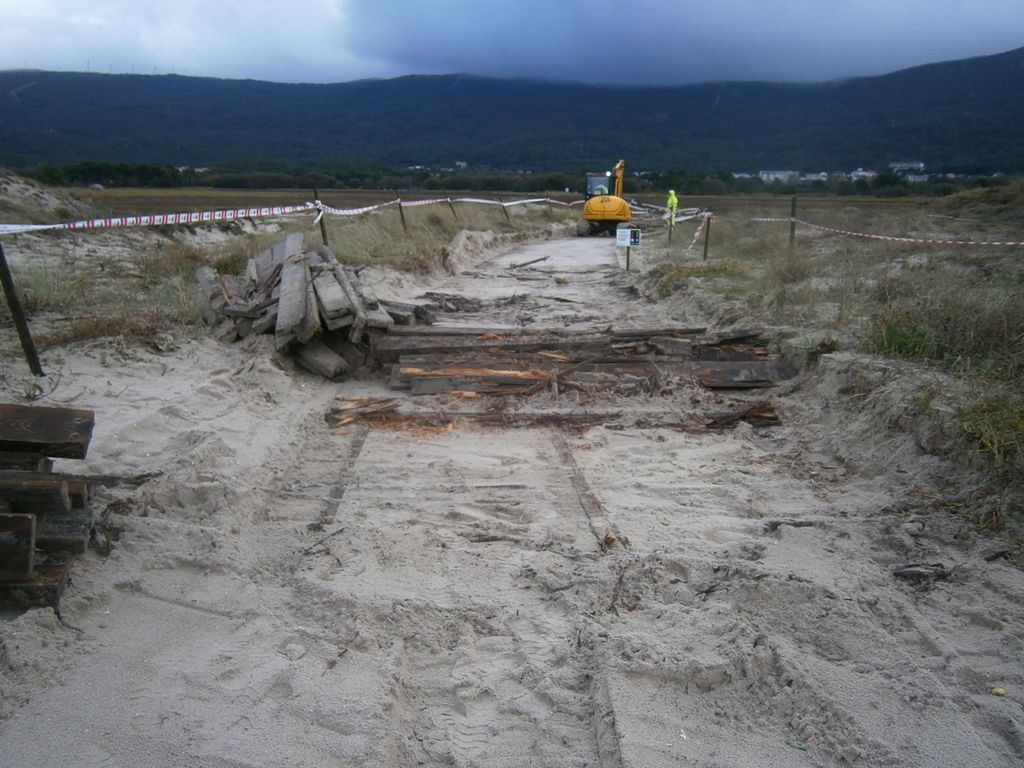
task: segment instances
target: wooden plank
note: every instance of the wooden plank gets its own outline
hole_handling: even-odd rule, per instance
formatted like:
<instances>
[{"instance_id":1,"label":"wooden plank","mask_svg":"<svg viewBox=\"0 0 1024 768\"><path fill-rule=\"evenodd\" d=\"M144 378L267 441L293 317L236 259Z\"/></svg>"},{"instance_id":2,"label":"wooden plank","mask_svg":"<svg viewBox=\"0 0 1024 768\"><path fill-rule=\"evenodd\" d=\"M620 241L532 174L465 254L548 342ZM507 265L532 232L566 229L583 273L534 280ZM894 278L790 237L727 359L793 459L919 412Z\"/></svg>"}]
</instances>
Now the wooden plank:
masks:
<instances>
[{"instance_id":1,"label":"wooden plank","mask_svg":"<svg viewBox=\"0 0 1024 768\"><path fill-rule=\"evenodd\" d=\"M320 271L313 280L315 290L320 307L321 313L326 321L352 314L352 305L344 289L338 281L332 270L330 271Z\"/></svg>"},{"instance_id":2,"label":"wooden plank","mask_svg":"<svg viewBox=\"0 0 1024 768\"><path fill-rule=\"evenodd\" d=\"M609 336L602 334L590 334L566 337L519 335L490 337L486 334L478 337L464 336L417 337L412 335L394 335L390 333L376 336L372 340L372 351L382 363L396 362L402 354L449 354L498 349L511 352L571 350L580 353L585 352L611 354L611 341Z\"/></svg>"},{"instance_id":3,"label":"wooden plank","mask_svg":"<svg viewBox=\"0 0 1024 768\"><path fill-rule=\"evenodd\" d=\"M85 459L91 437L95 416L93 411L89 410L8 404L0 404L0 451L42 454L49 457L76 459Z\"/></svg>"},{"instance_id":4,"label":"wooden plank","mask_svg":"<svg viewBox=\"0 0 1024 768\"><path fill-rule=\"evenodd\" d=\"M296 359L303 368L331 380L336 380L348 372L349 366L345 359L326 346L322 341L316 340L312 343L298 347L295 352Z\"/></svg>"},{"instance_id":5,"label":"wooden plank","mask_svg":"<svg viewBox=\"0 0 1024 768\"><path fill-rule=\"evenodd\" d=\"M40 472L49 472L52 468L53 462L43 454L0 451L0 470L18 470Z\"/></svg>"},{"instance_id":6,"label":"wooden plank","mask_svg":"<svg viewBox=\"0 0 1024 768\"><path fill-rule=\"evenodd\" d=\"M40 515L65 515L71 512L71 502L67 480L58 475L42 473L6 470L0 472L0 497L9 501L13 512Z\"/></svg>"},{"instance_id":7,"label":"wooden plank","mask_svg":"<svg viewBox=\"0 0 1024 768\"><path fill-rule=\"evenodd\" d=\"M304 236L300 231L289 234L277 242L269 249L259 252L252 260L255 265L259 283L264 284L275 269L283 265L286 260L301 253L303 248Z\"/></svg>"},{"instance_id":8,"label":"wooden plank","mask_svg":"<svg viewBox=\"0 0 1024 768\"><path fill-rule=\"evenodd\" d=\"M36 518L33 514L14 513L0 513L0 580L23 579L31 577L34 565L34 558L36 539Z\"/></svg>"},{"instance_id":9,"label":"wooden plank","mask_svg":"<svg viewBox=\"0 0 1024 768\"><path fill-rule=\"evenodd\" d=\"M335 265L333 270L337 280L342 286L352 305L352 313L354 318L349 335L350 341L355 344L360 342L367 322L366 313L361 299L345 269L340 265Z\"/></svg>"},{"instance_id":10,"label":"wooden plank","mask_svg":"<svg viewBox=\"0 0 1024 768\"><path fill-rule=\"evenodd\" d=\"M329 318L324 321L324 324L329 331L339 330L352 325L355 319L351 313L343 316L333 318Z\"/></svg>"},{"instance_id":11,"label":"wooden plank","mask_svg":"<svg viewBox=\"0 0 1024 768\"><path fill-rule=\"evenodd\" d=\"M297 336L302 325L306 312L307 301L306 278L308 269L304 263L288 262L282 267L279 299L275 330L275 345L278 351L284 351Z\"/></svg>"},{"instance_id":12,"label":"wooden plank","mask_svg":"<svg viewBox=\"0 0 1024 768\"><path fill-rule=\"evenodd\" d=\"M36 545L40 551L51 552L62 552L81 554L85 552L94 523L94 515L90 509L73 510L71 514L39 516L37 520Z\"/></svg>"},{"instance_id":13,"label":"wooden plank","mask_svg":"<svg viewBox=\"0 0 1024 768\"><path fill-rule=\"evenodd\" d=\"M781 358L772 360L742 361L694 361L689 365L699 385L709 388L752 388L772 386L780 381L791 378L796 375L796 369L789 363Z\"/></svg>"},{"instance_id":14,"label":"wooden plank","mask_svg":"<svg viewBox=\"0 0 1024 768\"><path fill-rule=\"evenodd\" d=\"M319 310L310 269L308 264L303 264L306 295L305 311L303 320L297 334L298 341L303 344L307 343L322 330Z\"/></svg>"},{"instance_id":15,"label":"wooden plank","mask_svg":"<svg viewBox=\"0 0 1024 768\"><path fill-rule=\"evenodd\" d=\"M258 334L265 333L275 328L278 311L278 305L276 301L265 310L264 313L260 318L253 321L252 326L252 332Z\"/></svg>"},{"instance_id":16,"label":"wooden plank","mask_svg":"<svg viewBox=\"0 0 1024 768\"><path fill-rule=\"evenodd\" d=\"M693 345L691 339L668 336L654 336L647 339L647 344L662 354L679 357L690 357L693 352Z\"/></svg>"},{"instance_id":17,"label":"wooden plank","mask_svg":"<svg viewBox=\"0 0 1024 768\"><path fill-rule=\"evenodd\" d=\"M365 312L366 316L366 326L372 328L385 329L389 328L395 324L394 320L386 310L378 306L377 308L366 308Z\"/></svg>"},{"instance_id":18,"label":"wooden plank","mask_svg":"<svg viewBox=\"0 0 1024 768\"><path fill-rule=\"evenodd\" d=\"M8 581L0 581L0 602L27 607L57 606L65 588L69 582L70 566L72 555L61 553L47 555L42 559L37 559L34 565L33 573L28 579Z\"/></svg>"}]
</instances>

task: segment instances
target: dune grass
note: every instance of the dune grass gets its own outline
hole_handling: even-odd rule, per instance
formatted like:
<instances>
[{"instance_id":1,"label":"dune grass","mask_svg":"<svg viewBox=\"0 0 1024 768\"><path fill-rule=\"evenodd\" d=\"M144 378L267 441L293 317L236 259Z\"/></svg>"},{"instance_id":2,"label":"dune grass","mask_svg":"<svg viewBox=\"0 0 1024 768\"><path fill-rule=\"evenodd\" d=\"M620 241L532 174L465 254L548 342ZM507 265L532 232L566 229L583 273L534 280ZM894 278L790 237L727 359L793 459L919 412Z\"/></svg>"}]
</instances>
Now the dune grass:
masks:
<instances>
[{"instance_id":1,"label":"dune grass","mask_svg":"<svg viewBox=\"0 0 1024 768\"><path fill-rule=\"evenodd\" d=\"M1024 248L913 243L860 238L800 225L791 249L788 222L752 222L753 217L788 217L788 200L731 202L728 212L714 218L709 261L702 264L697 253L686 257L687 230L681 227L671 248L661 239L654 276L661 295L683 287L686 281L669 279L673 274L699 278L699 289L735 306L734 316L775 329L781 339L824 336L844 347L930 364L968 382L973 395L961 405L959 424L963 436L992 469L1018 475L1024 468L1024 329ZM985 242L1024 240L1024 187L981 190L938 200L799 200L797 218L832 229L911 238Z\"/></svg>"},{"instance_id":2,"label":"dune grass","mask_svg":"<svg viewBox=\"0 0 1024 768\"><path fill-rule=\"evenodd\" d=\"M50 245L54 255L44 259L21 260L11 268L24 310L33 318L35 340L43 350L71 342L108 337L123 337L149 341L171 329L179 333L194 332L203 326L206 316L195 296L195 273L198 266L209 265L222 274L241 275L248 259L281 238L288 231L304 231L309 249L322 243L322 233L311 216L290 216L271 227L259 227L243 222L156 228L120 241L116 233L107 235L107 249L90 232L61 240L56 235ZM328 216L324 221L330 246L341 261L357 265L373 264L422 274L441 267L452 238L462 229L504 232L539 232L558 222L574 220L579 211L542 205L516 206L504 210L501 206L461 203L420 206L390 206L379 211L355 216ZM161 191L157 199L144 195L126 198L146 207L161 206L169 210L188 210L194 199L188 189L180 199L173 192ZM9 315L5 302L0 304L0 318Z\"/></svg>"}]
</instances>

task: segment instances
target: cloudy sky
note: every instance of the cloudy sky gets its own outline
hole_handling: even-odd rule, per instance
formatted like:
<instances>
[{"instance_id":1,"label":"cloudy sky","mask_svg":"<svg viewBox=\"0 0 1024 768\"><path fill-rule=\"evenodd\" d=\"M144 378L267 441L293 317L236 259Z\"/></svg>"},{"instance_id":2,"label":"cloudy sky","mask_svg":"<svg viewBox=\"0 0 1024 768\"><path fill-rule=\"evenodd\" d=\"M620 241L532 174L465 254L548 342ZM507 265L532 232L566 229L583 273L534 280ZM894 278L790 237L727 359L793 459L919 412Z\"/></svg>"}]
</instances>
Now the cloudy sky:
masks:
<instances>
[{"instance_id":1,"label":"cloudy sky","mask_svg":"<svg viewBox=\"0 0 1024 768\"><path fill-rule=\"evenodd\" d=\"M729 79L808 81L884 73L919 64L996 53L1024 46L1024 0L307 0L284 2L253 0L0 0L0 69L25 68L143 74L178 74L291 82L338 82L371 77L460 72L484 75L623 84L677 84Z\"/></svg>"}]
</instances>

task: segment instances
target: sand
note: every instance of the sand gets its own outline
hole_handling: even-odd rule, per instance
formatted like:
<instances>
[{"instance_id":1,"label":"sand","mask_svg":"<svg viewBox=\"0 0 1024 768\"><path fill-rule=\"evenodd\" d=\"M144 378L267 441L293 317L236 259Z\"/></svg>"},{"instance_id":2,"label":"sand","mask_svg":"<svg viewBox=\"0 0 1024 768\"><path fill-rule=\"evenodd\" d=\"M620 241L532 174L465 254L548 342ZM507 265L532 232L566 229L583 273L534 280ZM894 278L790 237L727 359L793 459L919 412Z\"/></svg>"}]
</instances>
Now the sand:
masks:
<instances>
[{"instance_id":1,"label":"sand","mask_svg":"<svg viewBox=\"0 0 1024 768\"><path fill-rule=\"evenodd\" d=\"M108 555L95 548L78 558L58 616L49 608L9 614L0 623L0 766L591 766L747 768L774 766L1012 766L1024 761L1024 577L1012 535L981 532L966 516L984 481L961 467L926 453L894 416L907 405L906 370L868 357L837 353L767 395L782 416L781 426L698 433L646 426L675 419L682 423L767 393L717 395L680 380L660 395L600 397L585 403L549 394L483 403L518 410L618 411L620 417L579 434L546 428L494 429L461 424L442 432L367 429L332 435L323 416L336 399L356 395L399 396L418 409L457 408L449 396L412 397L388 390L374 376L331 384L276 362L268 339L225 345L204 337L165 351L100 342L71 346L46 363L61 370L61 384L45 402L95 409L97 425L87 461L60 464L65 471L118 476L123 482L97 490L95 502L114 541ZM485 299L484 311L443 320L575 327L690 322L695 318L640 296L612 241L573 238L495 249L476 236L452 247L454 275L391 283L409 291L438 290ZM894 569L910 563L943 563L950 576L916 583L894 577ZM19 378L8 374L3 399L18 400ZM511 272L506 266L547 255L549 259Z\"/></svg>"}]
</instances>

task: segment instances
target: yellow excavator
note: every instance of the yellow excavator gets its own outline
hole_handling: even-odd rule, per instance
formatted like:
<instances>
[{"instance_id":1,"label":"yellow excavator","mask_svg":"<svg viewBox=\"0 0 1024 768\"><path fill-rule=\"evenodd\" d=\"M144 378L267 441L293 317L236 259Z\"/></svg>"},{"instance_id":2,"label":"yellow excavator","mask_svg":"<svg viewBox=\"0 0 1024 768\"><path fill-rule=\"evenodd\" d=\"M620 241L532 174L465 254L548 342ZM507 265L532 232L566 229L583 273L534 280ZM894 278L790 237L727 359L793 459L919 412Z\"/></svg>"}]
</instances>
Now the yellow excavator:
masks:
<instances>
[{"instance_id":1,"label":"yellow excavator","mask_svg":"<svg viewBox=\"0 0 1024 768\"><path fill-rule=\"evenodd\" d=\"M631 214L629 205L623 197L624 160L619 160L611 171L603 173L589 173L586 177L585 204L583 210L583 220L590 235L613 234L619 224L630 222Z\"/></svg>"}]
</instances>

